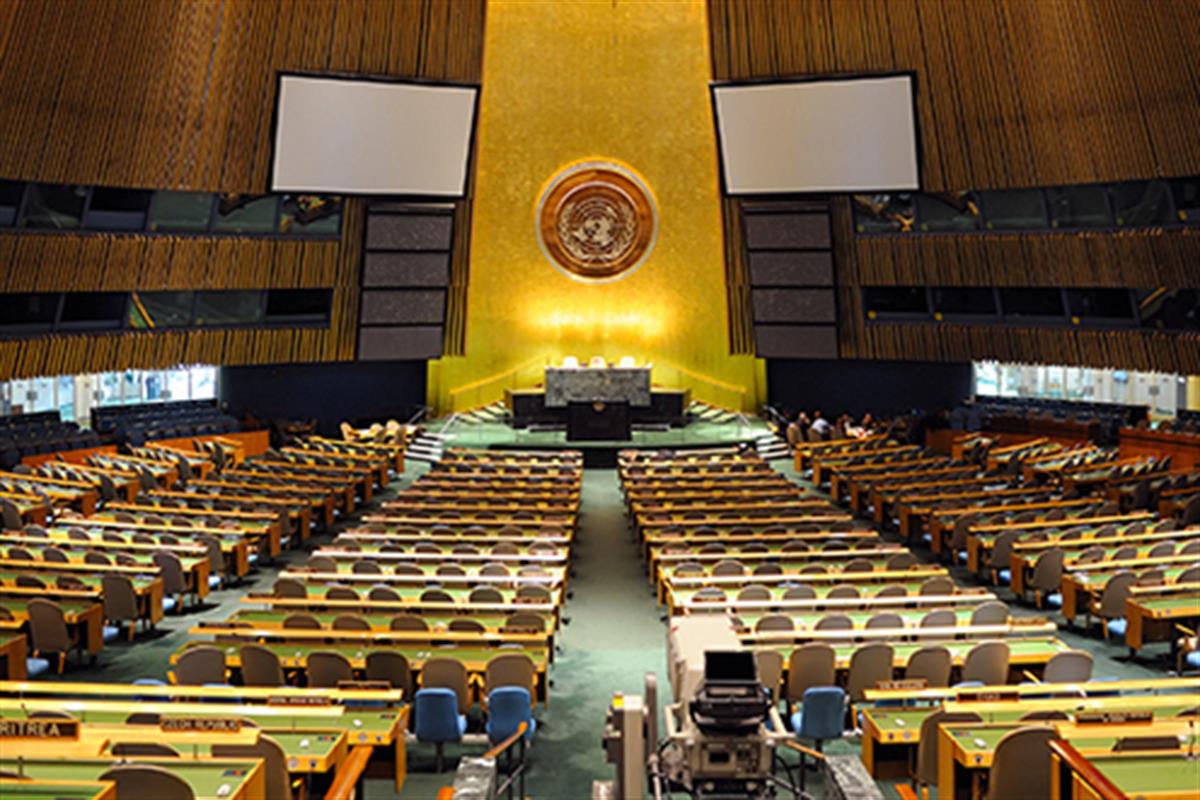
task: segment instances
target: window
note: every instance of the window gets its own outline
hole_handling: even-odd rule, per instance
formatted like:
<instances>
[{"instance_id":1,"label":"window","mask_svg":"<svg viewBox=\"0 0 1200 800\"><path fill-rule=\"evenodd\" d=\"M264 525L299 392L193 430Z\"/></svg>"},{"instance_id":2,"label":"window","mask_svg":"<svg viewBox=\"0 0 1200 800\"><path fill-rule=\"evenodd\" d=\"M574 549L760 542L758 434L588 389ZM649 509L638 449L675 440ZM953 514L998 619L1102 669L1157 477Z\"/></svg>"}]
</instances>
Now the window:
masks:
<instances>
[{"instance_id":1,"label":"window","mask_svg":"<svg viewBox=\"0 0 1200 800\"><path fill-rule=\"evenodd\" d=\"M1136 227L1158 226L1172 222L1170 191L1164 181L1145 181L1119 184L1112 187L1110 193L1117 225Z\"/></svg>"},{"instance_id":2,"label":"window","mask_svg":"<svg viewBox=\"0 0 1200 800\"><path fill-rule=\"evenodd\" d=\"M80 225L87 195L87 187L46 184L32 184L29 188L21 223L24 227L54 229L77 229Z\"/></svg>"},{"instance_id":3,"label":"window","mask_svg":"<svg viewBox=\"0 0 1200 800\"><path fill-rule=\"evenodd\" d=\"M937 195L917 195L916 202L917 226L921 232L946 232L973 231L978 229L978 207L971 194L966 192Z\"/></svg>"},{"instance_id":4,"label":"window","mask_svg":"<svg viewBox=\"0 0 1200 800\"><path fill-rule=\"evenodd\" d=\"M1108 197L1103 186L1094 186L1068 187L1047 190L1047 201L1050 213L1051 226L1055 228L1082 228L1111 226L1113 221L1108 202Z\"/></svg>"},{"instance_id":5,"label":"window","mask_svg":"<svg viewBox=\"0 0 1200 800\"><path fill-rule=\"evenodd\" d=\"M128 231L140 231L144 229L148 210L153 193L146 191L100 188L95 188L83 221L83 227L90 229Z\"/></svg>"},{"instance_id":6,"label":"window","mask_svg":"<svg viewBox=\"0 0 1200 800\"><path fill-rule=\"evenodd\" d=\"M860 233L881 233L907 231L911 229L913 221L913 194L903 194L854 195L853 199L856 221L856 230Z\"/></svg>"},{"instance_id":7,"label":"window","mask_svg":"<svg viewBox=\"0 0 1200 800\"><path fill-rule=\"evenodd\" d=\"M1005 317L1021 318L1025 317L1060 318L1064 316L1063 298L1061 290L1056 288L1001 288L999 292L1002 312Z\"/></svg>"},{"instance_id":8,"label":"window","mask_svg":"<svg viewBox=\"0 0 1200 800\"><path fill-rule=\"evenodd\" d=\"M1182 222L1200 222L1200 178L1181 178L1170 181L1172 196L1177 218Z\"/></svg>"},{"instance_id":9,"label":"window","mask_svg":"<svg viewBox=\"0 0 1200 800\"><path fill-rule=\"evenodd\" d=\"M194 324L203 327L222 326L256 325L261 321L263 291L215 291L197 293L196 298Z\"/></svg>"},{"instance_id":10,"label":"window","mask_svg":"<svg viewBox=\"0 0 1200 800\"><path fill-rule=\"evenodd\" d=\"M1193 331L1200 330L1200 290L1192 289L1158 289L1138 292L1138 308L1142 327L1160 330Z\"/></svg>"},{"instance_id":11,"label":"window","mask_svg":"<svg viewBox=\"0 0 1200 800\"><path fill-rule=\"evenodd\" d=\"M268 290L267 295L265 317L266 324L318 324L329 323L332 291L323 289L300 289L298 290Z\"/></svg>"},{"instance_id":12,"label":"window","mask_svg":"<svg viewBox=\"0 0 1200 800\"><path fill-rule=\"evenodd\" d=\"M125 317L125 310L128 294L120 292L71 292L65 294L60 319L59 328L82 330L114 329L122 327Z\"/></svg>"},{"instance_id":13,"label":"window","mask_svg":"<svg viewBox=\"0 0 1200 800\"><path fill-rule=\"evenodd\" d=\"M43 293L39 294L0 294L0 331L9 332L34 332L44 330L49 331L56 322L61 295L57 293Z\"/></svg>"},{"instance_id":14,"label":"window","mask_svg":"<svg viewBox=\"0 0 1200 800\"><path fill-rule=\"evenodd\" d=\"M1046 212L1041 191L1035 189L980 192L985 227L990 230L1015 230L1043 228L1047 227Z\"/></svg>"},{"instance_id":15,"label":"window","mask_svg":"<svg viewBox=\"0 0 1200 800\"><path fill-rule=\"evenodd\" d=\"M208 229L213 212L214 198L212 194L196 192L175 192L161 191L155 192L150 211L149 230L163 232L202 232Z\"/></svg>"},{"instance_id":16,"label":"window","mask_svg":"<svg viewBox=\"0 0 1200 800\"><path fill-rule=\"evenodd\" d=\"M936 315L955 316L963 316L996 315L995 292L989 287L944 287L931 289L932 308Z\"/></svg>"},{"instance_id":17,"label":"window","mask_svg":"<svg viewBox=\"0 0 1200 800\"><path fill-rule=\"evenodd\" d=\"M0 227L10 227L15 224L18 212L25 188L25 184L11 181L0 181Z\"/></svg>"},{"instance_id":18,"label":"window","mask_svg":"<svg viewBox=\"0 0 1200 800\"><path fill-rule=\"evenodd\" d=\"M340 232L341 212L341 198L317 195L284 195L282 201L282 212L279 224L280 234L319 235L337 236Z\"/></svg>"},{"instance_id":19,"label":"window","mask_svg":"<svg viewBox=\"0 0 1200 800\"><path fill-rule=\"evenodd\" d=\"M194 293L189 291L175 291L171 292L133 292L129 309L129 327L135 329L157 329L186 327L191 325Z\"/></svg>"},{"instance_id":20,"label":"window","mask_svg":"<svg viewBox=\"0 0 1200 800\"><path fill-rule=\"evenodd\" d=\"M925 287L869 287L863 289L863 302L869 319L895 317L929 316L929 309Z\"/></svg>"},{"instance_id":21,"label":"window","mask_svg":"<svg viewBox=\"0 0 1200 800\"><path fill-rule=\"evenodd\" d=\"M218 201L216 218L213 227L215 231L234 233L273 233L276 229L279 197L272 195L261 196L243 195L221 195Z\"/></svg>"},{"instance_id":22,"label":"window","mask_svg":"<svg viewBox=\"0 0 1200 800\"><path fill-rule=\"evenodd\" d=\"M1129 289L1118 289L1096 288L1094 289L1067 289L1066 294L1069 312L1072 317L1080 320L1101 319L1108 321L1123 320L1133 321L1134 315Z\"/></svg>"}]
</instances>

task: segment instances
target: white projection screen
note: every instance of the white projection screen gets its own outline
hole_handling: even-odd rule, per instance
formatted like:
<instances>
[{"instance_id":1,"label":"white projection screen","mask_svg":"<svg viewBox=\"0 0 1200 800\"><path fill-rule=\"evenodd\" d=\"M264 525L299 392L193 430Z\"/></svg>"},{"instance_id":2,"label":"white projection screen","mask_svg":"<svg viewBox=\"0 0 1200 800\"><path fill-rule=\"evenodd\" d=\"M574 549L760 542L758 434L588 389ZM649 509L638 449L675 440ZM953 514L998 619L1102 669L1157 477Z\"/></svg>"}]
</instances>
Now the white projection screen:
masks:
<instances>
[{"instance_id":1,"label":"white projection screen","mask_svg":"<svg viewBox=\"0 0 1200 800\"><path fill-rule=\"evenodd\" d=\"M726 193L733 195L821 192L894 191L919 189L918 149L912 75L888 76L720 86L712 87Z\"/></svg>"},{"instance_id":2,"label":"white projection screen","mask_svg":"<svg viewBox=\"0 0 1200 800\"><path fill-rule=\"evenodd\" d=\"M283 74L279 77L271 187L273 191L319 192L457 197L464 195L478 88Z\"/></svg>"}]
</instances>

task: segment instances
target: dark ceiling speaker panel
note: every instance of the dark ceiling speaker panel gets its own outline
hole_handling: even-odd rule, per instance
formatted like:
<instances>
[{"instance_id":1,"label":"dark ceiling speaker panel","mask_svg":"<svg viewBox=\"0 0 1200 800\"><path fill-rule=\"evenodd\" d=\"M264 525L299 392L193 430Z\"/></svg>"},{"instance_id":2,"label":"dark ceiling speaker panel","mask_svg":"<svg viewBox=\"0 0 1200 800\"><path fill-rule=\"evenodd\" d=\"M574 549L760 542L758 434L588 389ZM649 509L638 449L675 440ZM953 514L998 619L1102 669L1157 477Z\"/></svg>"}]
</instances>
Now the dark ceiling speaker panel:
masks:
<instances>
[{"instance_id":1,"label":"dark ceiling speaker panel","mask_svg":"<svg viewBox=\"0 0 1200 800\"><path fill-rule=\"evenodd\" d=\"M742 202L740 206L746 261L749 273L751 306L757 356L769 358L838 358L836 283L829 202L822 197L799 200Z\"/></svg>"},{"instance_id":2,"label":"dark ceiling speaker panel","mask_svg":"<svg viewBox=\"0 0 1200 800\"><path fill-rule=\"evenodd\" d=\"M454 239L454 206L442 203L419 203L379 198L368 203L363 261L360 279L360 306L357 356L361 360L385 360L439 358L442 354L452 248Z\"/></svg>"}]
</instances>

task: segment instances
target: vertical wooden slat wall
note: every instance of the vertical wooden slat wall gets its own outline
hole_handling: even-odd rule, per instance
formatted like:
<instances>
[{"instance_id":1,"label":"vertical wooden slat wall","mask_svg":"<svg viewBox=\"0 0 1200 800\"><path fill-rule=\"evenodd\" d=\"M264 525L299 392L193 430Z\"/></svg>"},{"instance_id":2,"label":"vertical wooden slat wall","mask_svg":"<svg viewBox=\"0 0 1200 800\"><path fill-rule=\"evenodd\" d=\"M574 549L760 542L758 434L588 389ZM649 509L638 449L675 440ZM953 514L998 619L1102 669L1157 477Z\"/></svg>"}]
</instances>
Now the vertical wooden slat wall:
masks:
<instances>
[{"instance_id":1,"label":"vertical wooden slat wall","mask_svg":"<svg viewBox=\"0 0 1200 800\"><path fill-rule=\"evenodd\" d=\"M478 83L481 74L484 0L195 0L97 0L51 3L40 0L3 0L0 9L0 178L133 188L259 193L268 188L272 114L277 71L340 72ZM362 201L347 200L341 242L202 237L0 234L0 292L160 289L334 287L333 314L329 329L232 330L47 337L0 341L0 378L196 363L237 364L340 360L354 358L363 217ZM455 281L466 286L466 239L455 256ZM460 220L470 211L460 202Z\"/></svg>"},{"instance_id":2,"label":"vertical wooden slat wall","mask_svg":"<svg viewBox=\"0 0 1200 800\"><path fill-rule=\"evenodd\" d=\"M713 79L718 80L901 70L916 72L923 189L934 192L1128 180L1200 174L1200 65L1194 54L1200 38L1200 5L1190 0L1157 0L1151 3L1099 0L708 0ZM1200 238L1196 231L1162 230L1033 235L942 235L926 237L855 237L844 198L836 231L842 357L961 361L980 358L1200 372L1197 336L1134 332L864 324L859 289L862 285L963 285L1195 287ZM731 349L750 336L734 200L726 207L727 266Z\"/></svg>"}]
</instances>

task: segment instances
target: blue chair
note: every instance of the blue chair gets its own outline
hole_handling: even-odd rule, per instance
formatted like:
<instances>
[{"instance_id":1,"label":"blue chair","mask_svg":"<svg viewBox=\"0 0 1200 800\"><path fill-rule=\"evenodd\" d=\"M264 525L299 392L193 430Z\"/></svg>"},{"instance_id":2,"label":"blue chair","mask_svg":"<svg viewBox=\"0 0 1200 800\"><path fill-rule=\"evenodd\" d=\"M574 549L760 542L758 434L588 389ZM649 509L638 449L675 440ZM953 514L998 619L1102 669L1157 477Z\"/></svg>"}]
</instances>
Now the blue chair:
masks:
<instances>
[{"instance_id":1,"label":"blue chair","mask_svg":"<svg viewBox=\"0 0 1200 800\"><path fill-rule=\"evenodd\" d=\"M793 731L798 738L813 740L816 744L816 750L821 751L824 740L841 737L844 731L843 724L845 716L845 691L839 687L811 687L804 691L801 708L792 715L791 721Z\"/></svg>"},{"instance_id":2,"label":"blue chair","mask_svg":"<svg viewBox=\"0 0 1200 800\"><path fill-rule=\"evenodd\" d=\"M424 688L415 693L413 709L415 720L415 734L418 741L436 744L436 771L440 773L443 769L443 750L445 742L460 742L466 730L466 717L458 712L458 698L453 690L445 688Z\"/></svg>"},{"instance_id":3,"label":"blue chair","mask_svg":"<svg viewBox=\"0 0 1200 800\"><path fill-rule=\"evenodd\" d=\"M513 686L504 686L494 689L488 696L487 705L488 717L485 730L492 745L503 741L516 732L522 721L528 725L524 738L527 744L532 740L536 727L536 721L532 715L532 700L528 688Z\"/></svg>"},{"instance_id":4,"label":"blue chair","mask_svg":"<svg viewBox=\"0 0 1200 800\"><path fill-rule=\"evenodd\" d=\"M842 688L833 686L820 686L807 688L803 694L801 708L792 715L791 720L792 728L797 738L813 740L817 751L823 753L823 742L827 739L840 738L844 732L844 722L846 710L846 694ZM803 751L801 751L800 759L801 781L801 789L805 789L807 768Z\"/></svg>"},{"instance_id":5,"label":"blue chair","mask_svg":"<svg viewBox=\"0 0 1200 800\"><path fill-rule=\"evenodd\" d=\"M48 659L33 657L26 657L26 678L33 678L46 672L50 669L51 663Z\"/></svg>"}]
</instances>

